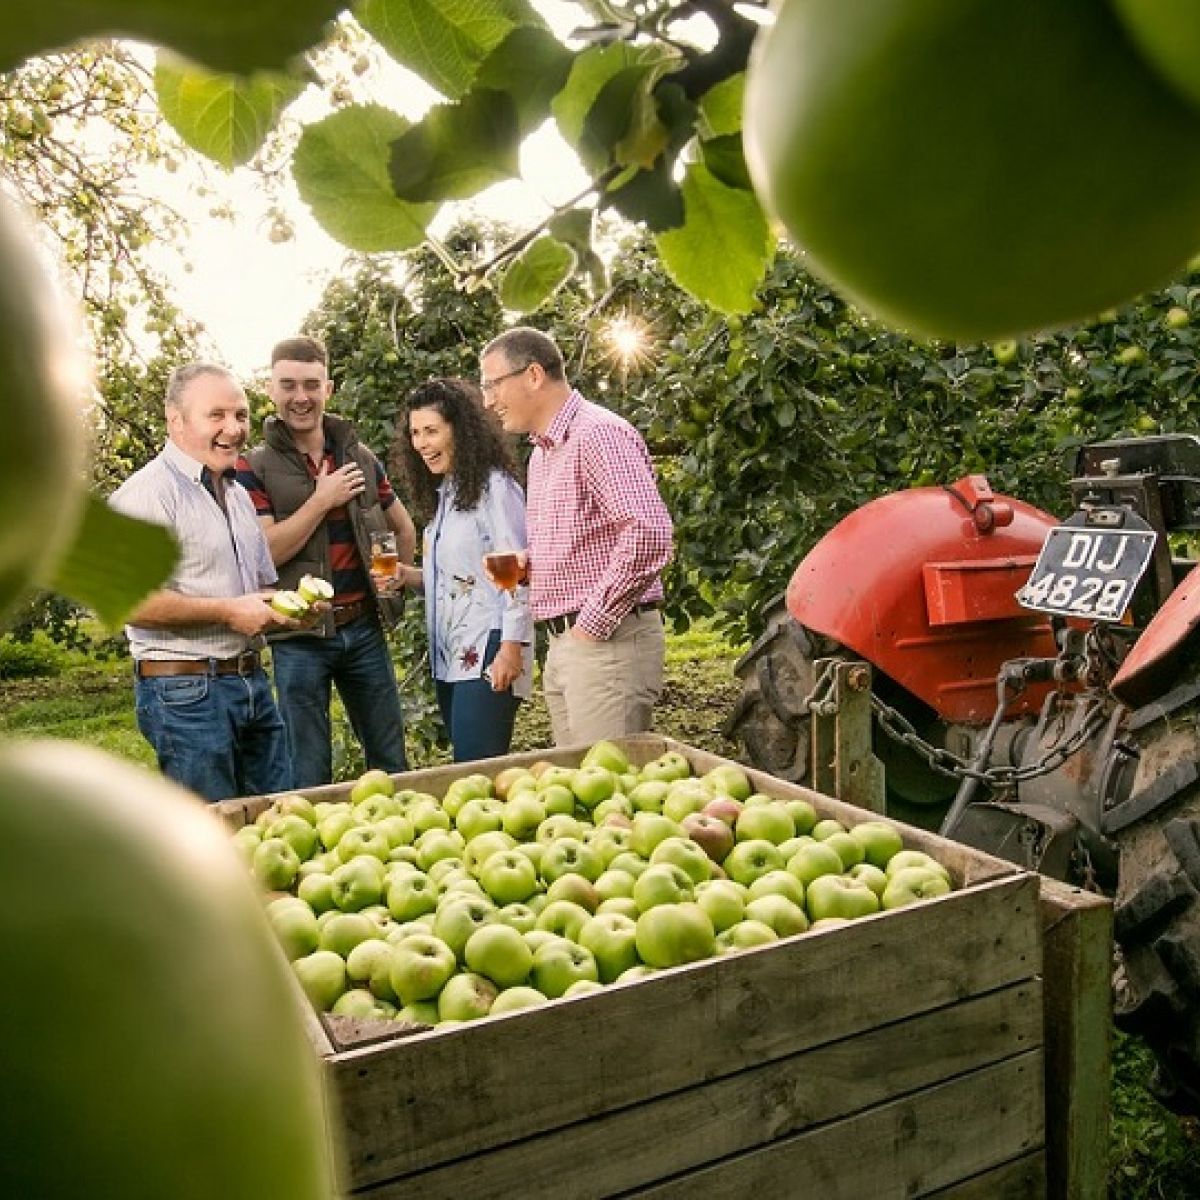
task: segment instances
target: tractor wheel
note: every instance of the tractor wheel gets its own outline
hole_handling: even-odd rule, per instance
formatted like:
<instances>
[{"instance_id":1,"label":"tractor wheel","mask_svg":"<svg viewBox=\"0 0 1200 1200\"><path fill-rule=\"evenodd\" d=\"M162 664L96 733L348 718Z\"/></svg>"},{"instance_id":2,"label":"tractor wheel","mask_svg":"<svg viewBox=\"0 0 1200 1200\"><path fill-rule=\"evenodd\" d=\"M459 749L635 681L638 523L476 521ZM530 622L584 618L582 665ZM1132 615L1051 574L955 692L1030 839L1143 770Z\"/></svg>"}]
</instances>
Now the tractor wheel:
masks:
<instances>
[{"instance_id":1,"label":"tractor wheel","mask_svg":"<svg viewBox=\"0 0 1200 1200\"><path fill-rule=\"evenodd\" d=\"M839 648L837 643L808 631L789 615L780 596L767 611L765 631L735 666L735 672L743 682L743 693L724 727L725 734L742 742L751 763L766 772L793 783L803 782L809 775L810 740L808 715L803 706L815 683L815 660L835 654Z\"/></svg>"},{"instance_id":2,"label":"tractor wheel","mask_svg":"<svg viewBox=\"0 0 1200 1200\"><path fill-rule=\"evenodd\" d=\"M1120 855L1114 931L1123 961L1116 988L1115 1016L1121 1027L1142 1037L1155 1053L1160 1067L1154 1088L1165 1105L1181 1115L1200 1115L1200 764L1200 711L1193 707L1156 722L1138 735L1140 755L1131 795L1135 798L1150 786L1162 792L1165 798L1147 817L1117 834Z\"/></svg>"}]
</instances>

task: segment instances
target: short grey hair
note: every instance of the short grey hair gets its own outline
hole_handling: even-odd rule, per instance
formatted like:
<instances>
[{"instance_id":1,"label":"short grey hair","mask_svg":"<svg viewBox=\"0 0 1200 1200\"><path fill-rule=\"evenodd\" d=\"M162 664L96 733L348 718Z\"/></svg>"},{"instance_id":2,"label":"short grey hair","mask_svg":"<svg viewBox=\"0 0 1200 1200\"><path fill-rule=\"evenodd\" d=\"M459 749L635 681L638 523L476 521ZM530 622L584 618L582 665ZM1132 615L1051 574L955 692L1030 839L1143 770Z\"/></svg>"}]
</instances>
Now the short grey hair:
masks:
<instances>
[{"instance_id":1,"label":"short grey hair","mask_svg":"<svg viewBox=\"0 0 1200 1200\"><path fill-rule=\"evenodd\" d=\"M565 380L565 368L563 356L556 343L549 335L531 327L519 326L506 331L490 341L484 348L480 357L496 352L503 354L508 363L517 368L537 363L551 380Z\"/></svg>"},{"instance_id":2,"label":"short grey hair","mask_svg":"<svg viewBox=\"0 0 1200 1200\"><path fill-rule=\"evenodd\" d=\"M183 394L188 386L197 379L206 376L213 376L224 378L240 391L242 390L240 382L231 370L221 365L205 361L198 361L177 367L172 371L167 384L164 403L167 408L177 410L181 407Z\"/></svg>"}]
</instances>

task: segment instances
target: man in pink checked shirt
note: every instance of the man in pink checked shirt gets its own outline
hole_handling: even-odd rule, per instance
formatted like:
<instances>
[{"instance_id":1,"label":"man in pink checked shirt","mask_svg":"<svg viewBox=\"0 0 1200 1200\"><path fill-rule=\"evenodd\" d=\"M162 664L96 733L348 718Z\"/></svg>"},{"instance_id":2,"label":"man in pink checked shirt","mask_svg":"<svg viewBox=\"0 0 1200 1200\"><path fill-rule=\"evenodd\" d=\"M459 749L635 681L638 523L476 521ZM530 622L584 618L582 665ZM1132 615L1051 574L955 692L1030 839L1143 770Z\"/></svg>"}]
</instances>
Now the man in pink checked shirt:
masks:
<instances>
[{"instance_id":1,"label":"man in pink checked shirt","mask_svg":"<svg viewBox=\"0 0 1200 1200\"><path fill-rule=\"evenodd\" d=\"M527 478L528 573L532 616L548 630L550 640L542 684L557 746L580 745L648 730L662 685L665 636L660 606L663 598L661 573L672 554L673 523L657 489L649 453L639 432L619 415L586 400L567 382L562 355L553 340L539 331L519 326L490 341L481 354L481 384L485 405L497 414L505 431L528 434L534 445Z\"/></svg>"}]
</instances>

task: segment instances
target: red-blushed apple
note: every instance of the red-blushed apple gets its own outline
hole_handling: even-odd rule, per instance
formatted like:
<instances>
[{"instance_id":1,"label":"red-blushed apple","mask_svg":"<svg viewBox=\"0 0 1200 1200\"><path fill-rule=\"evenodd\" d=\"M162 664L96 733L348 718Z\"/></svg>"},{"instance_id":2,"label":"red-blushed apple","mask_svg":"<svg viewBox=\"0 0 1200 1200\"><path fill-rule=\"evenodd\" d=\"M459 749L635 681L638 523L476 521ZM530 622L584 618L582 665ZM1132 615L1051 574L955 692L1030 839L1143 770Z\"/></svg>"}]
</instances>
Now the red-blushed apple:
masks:
<instances>
[{"instance_id":1,"label":"red-blushed apple","mask_svg":"<svg viewBox=\"0 0 1200 1200\"><path fill-rule=\"evenodd\" d=\"M380 930L370 918L360 913L338 913L329 915L329 919L319 924L319 949L334 952L344 959L348 956L352 949L363 941L382 937Z\"/></svg>"},{"instance_id":2,"label":"red-blushed apple","mask_svg":"<svg viewBox=\"0 0 1200 1200\"><path fill-rule=\"evenodd\" d=\"M924 867L942 876L948 884L952 882L948 869L929 854L918 850L902 850L893 856L889 861L885 870L889 877L893 877L898 871L913 867Z\"/></svg>"},{"instance_id":3,"label":"red-blushed apple","mask_svg":"<svg viewBox=\"0 0 1200 1200\"><path fill-rule=\"evenodd\" d=\"M523 934L535 928L537 915L534 910L524 903L510 903L500 907L497 911L495 919L516 929Z\"/></svg>"},{"instance_id":4,"label":"red-blushed apple","mask_svg":"<svg viewBox=\"0 0 1200 1200\"><path fill-rule=\"evenodd\" d=\"M293 885L300 867L300 859L293 847L281 838L266 838L253 850L251 862L253 874L262 886L269 891L285 891Z\"/></svg>"},{"instance_id":5,"label":"red-blushed apple","mask_svg":"<svg viewBox=\"0 0 1200 1200\"><path fill-rule=\"evenodd\" d=\"M332 872L331 895L336 906L344 912L355 912L381 901L384 889L384 872L381 861L370 855L359 855L341 864Z\"/></svg>"},{"instance_id":6,"label":"red-blushed apple","mask_svg":"<svg viewBox=\"0 0 1200 1200\"><path fill-rule=\"evenodd\" d=\"M319 935L316 915L305 901L296 897L284 896L271 902L267 907L267 918L288 959L293 960L308 955L317 949Z\"/></svg>"},{"instance_id":7,"label":"red-blushed apple","mask_svg":"<svg viewBox=\"0 0 1200 1200\"><path fill-rule=\"evenodd\" d=\"M786 863L786 869L807 887L816 878L829 874L840 875L843 870L843 863L835 848L818 841L812 841L802 846Z\"/></svg>"},{"instance_id":8,"label":"red-blushed apple","mask_svg":"<svg viewBox=\"0 0 1200 1200\"><path fill-rule=\"evenodd\" d=\"M429 933L417 933L392 945L389 978L394 992L404 1006L418 1001L435 999L446 983L457 972L458 962L453 950L440 939Z\"/></svg>"},{"instance_id":9,"label":"red-blushed apple","mask_svg":"<svg viewBox=\"0 0 1200 1200\"><path fill-rule=\"evenodd\" d=\"M433 926L433 933L448 945L461 962L467 940L475 930L489 923L494 918L495 908L491 903L470 896L453 898L438 907Z\"/></svg>"},{"instance_id":10,"label":"red-blushed apple","mask_svg":"<svg viewBox=\"0 0 1200 1200\"><path fill-rule=\"evenodd\" d=\"M680 825L682 832L703 850L712 863L722 863L734 847L735 837L731 827L714 815L699 812L686 815Z\"/></svg>"},{"instance_id":11,"label":"red-blushed apple","mask_svg":"<svg viewBox=\"0 0 1200 1200\"><path fill-rule=\"evenodd\" d=\"M743 808L743 804L727 796L719 795L707 802L701 811L703 815L714 817L726 825L732 830Z\"/></svg>"},{"instance_id":12,"label":"red-blushed apple","mask_svg":"<svg viewBox=\"0 0 1200 1200\"><path fill-rule=\"evenodd\" d=\"M487 1016L500 991L491 980L472 972L463 972L450 978L437 996L439 1021L468 1021L480 1019Z\"/></svg>"},{"instance_id":13,"label":"red-blushed apple","mask_svg":"<svg viewBox=\"0 0 1200 1200\"><path fill-rule=\"evenodd\" d=\"M589 910L580 905L568 900L561 900L548 903L537 915L537 928L550 932L574 941L582 925L593 915Z\"/></svg>"},{"instance_id":14,"label":"red-blushed apple","mask_svg":"<svg viewBox=\"0 0 1200 1200\"><path fill-rule=\"evenodd\" d=\"M390 796L396 792L396 784L387 773L380 769L375 768L365 771L356 779L349 792L349 801L353 806L365 800L368 796L378 793Z\"/></svg>"},{"instance_id":15,"label":"red-blushed apple","mask_svg":"<svg viewBox=\"0 0 1200 1200\"><path fill-rule=\"evenodd\" d=\"M881 896L887 885L888 877L882 869L868 862L864 862L856 865L848 870L846 874L857 881L866 884L877 896Z\"/></svg>"},{"instance_id":16,"label":"red-blushed apple","mask_svg":"<svg viewBox=\"0 0 1200 1200\"><path fill-rule=\"evenodd\" d=\"M634 876L620 870L610 869L603 872L597 879L593 885L599 902L615 897L631 897L633 892Z\"/></svg>"},{"instance_id":17,"label":"red-blushed apple","mask_svg":"<svg viewBox=\"0 0 1200 1200\"><path fill-rule=\"evenodd\" d=\"M627 773L630 769L630 763L626 752L612 740L602 739L589 747L581 761L581 767L600 766L617 775Z\"/></svg>"},{"instance_id":18,"label":"red-blushed apple","mask_svg":"<svg viewBox=\"0 0 1200 1200\"><path fill-rule=\"evenodd\" d=\"M470 970L486 977L501 988L512 987L522 983L528 978L533 965L533 953L519 931L505 924L497 922L486 925L472 933L465 946L464 957L467 966Z\"/></svg>"},{"instance_id":19,"label":"red-blushed apple","mask_svg":"<svg viewBox=\"0 0 1200 1200\"><path fill-rule=\"evenodd\" d=\"M782 895L768 894L746 902L745 915L747 920L761 921L776 931L782 938L804 932L808 927L809 922L804 909Z\"/></svg>"},{"instance_id":20,"label":"red-blushed apple","mask_svg":"<svg viewBox=\"0 0 1200 1200\"><path fill-rule=\"evenodd\" d=\"M711 919L701 906L691 900L671 905L657 905L643 912L636 922L636 946L639 957L648 965L660 968L676 966L710 957L716 952L716 934Z\"/></svg>"},{"instance_id":21,"label":"red-blushed apple","mask_svg":"<svg viewBox=\"0 0 1200 1200\"><path fill-rule=\"evenodd\" d=\"M776 846L767 839L753 839L738 842L724 861L722 865L729 878L748 887L754 880L770 871L780 869L784 864L782 856Z\"/></svg>"},{"instance_id":22,"label":"red-blushed apple","mask_svg":"<svg viewBox=\"0 0 1200 1200\"><path fill-rule=\"evenodd\" d=\"M708 915L714 926L715 930L719 933L743 920L745 902L740 885L730 880L714 880L699 884L695 889L695 900Z\"/></svg>"},{"instance_id":23,"label":"red-blushed apple","mask_svg":"<svg viewBox=\"0 0 1200 1200\"><path fill-rule=\"evenodd\" d=\"M516 840L509 834L501 829L482 831L467 842L462 851L462 863L474 876L478 877L482 867L491 855L495 853L513 850L517 844Z\"/></svg>"},{"instance_id":24,"label":"red-blushed apple","mask_svg":"<svg viewBox=\"0 0 1200 1200\"><path fill-rule=\"evenodd\" d=\"M516 840L523 840L534 836L538 827L547 816L544 803L535 791L524 790L506 799L502 816L502 829Z\"/></svg>"},{"instance_id":25,"label":"red-blushed apple","mask_svg":"<svg viewBox=\"0 0 1200 1200\"><path fill-rule=\"evenodd\" d=\"M587 827L583 822L568 814L558 813L547 816L536 831L536 840L544 846L561 838L570 838L582 842Z\"/></svg>"},{"instance_id":26,"label":"red-blushed apple","mask_svg":"<svg viewBox=\"0 0 1200 1200\"><path fill-rule=\"evenodd\" d=\"M454 820L455 826L468 843L483 833L502 830L504 807L503 802L493 796L468 799L459 810Z\"/></svg>"},{"instance_id":27,"label":"red-blushed apple","mask_svg":"<svg viewBox=\"0 0 1200 1200\"><path fill-rule=\"evenodd\" d=\"M570 873L582 875L590 881L598 878L604 868L600 856L589 846L581 840L564 836L547 844L542 854L540 873L542 881L548 885L563 875Z\"/></svg>"},{"instance_id":28,"label":"red-blushed apple","mask_svg":"<svg viewBox=\"0 0 1200 1200\"><path fill-rule=\"evenodd\" d=\"M604 913L618 913L636 919L641 912L632 896L614 896L602 901L596 911L597 915Z\"/></svg>"},{"instance_id":29,"label":"red-blushed apple","mask_svg":"<svg viewBox=\"0 0 1200 1200\"><path fill-rule=\"evenodd\" d=\"M537 892L540 886L538 872L529 858L512 848L490 854L480 869L479 880L489 897L498 906L524 902Z\"/></svg>"},{"instance_id":30,"label":"red-blushed apple","mask_svg":"<svg viewBox=\"0 0 1200 1200\"><path fill-rule=\"evenodd\" d=\"M672 782L662 805L662 814L679 823L687 814L700 812L714 797L712 792L698 779L690 778Z\"/></svg>"},{"instance_id":31,"label":"red-blushed apple","mask_svg":"<svg viewBox=\"0 0 1200 1200\"><path fill-rule=\"evenodd\" d=\"M744 950L778 941L780 935L767 924L759 920L747 919L740 922L719 933L717 939L717 952L723 954Z\"/></svg>"},{"instance_id":32,"label":"red-blushed apple","mask_svg":"<svg viewBox=\"0 0 1200 1200\"><path fill-rule=\"evenodd\" d=\"M595 915L584 923L577 935L578 944L591 952L596 963L601 983L611 983L630 967L639 961L636 939L636 921L627 916L611 913Z\"/></svg>"},{"instance_id":33,"label":"red-blushed apple","mask_svg":"<svg viewBox=\"0 0 1200 1200\"><path fill-rule=\"evenodd\" d=\"M681 867L672 863L651 864L635 881L632 897L640 912L645 912L654 907L677 904L692 899L694 890L692 879Z\"/></svg>"},{"instance_id":34,"label":"red-blushed apple","mask_svg":"<svg viewBox=\"0 0 1200 1200\"><path fill-rule=\"evenodd\" d=\"M678 823L660 813L642 811L635 814L630 839L630 848L638 854L648 859L655 846L667 837L679 836L681 832Z\"/></svg>"},{"instance_id":35,"label":"red-blushed apple","mask_svg":"<svg viewBox=\"0 0 1200 1200\"><path fill-rule=\"evenodd\" d=\"M627 794L635 812L639 811L658 812L662 811L664 801L669 791L669 783L664 780L642 780L633 787Z\"/></svg>"},{"instance_id":36,"label":"red-blushed apple","mask_svg":"<svg viewBox=\"0 0 1200 1200\"><path fill-rule=\"evenodd\" d=\"M899 832L892 826L880 821L864 821L850 828L849 833L864 849L864 861L880 869L885 868L892 857L903 849L903 840Z\"/></svg>"},{"instance_id":37,"label":"red-blushed apple","mask_svg":"<svg viewBox=\"0 0 1200 1200\"><path fill-rule=\"evenodd\" d=\"M488 1016L494 1016L541 1006L548 1002L548 997L535 988L527 985L519 985L502 990L492 1004Z\"/></svg>"},{"instance_id":38,"label":"red-blushed apple","mask_svg":"<svg viewBox=\"0 0 1200 1200\"><path fill-rule=\"evenodd\" d=\"M901 869L890 875L888 884L880 898L881 906L886 910L947 894L951 891L951 886L941 874L922 866L914 866Z\"/></svg>"},{"instance_id":39,"label":"red-blushed apple","mask_svg":"<svg viewBox=\"0 0 1200 1200\"><path fill-rule=\"evenodd\" d=\"M839 832L835 831L823 840L822 844L832 847L838 854L843 866L844 871L864 861L865 857L865 849L860 841L851 836L848 832Z\"/></svg>"},{"instance_id":40,"label":"red-blushed apple","mask_svg":"<svg viewBox=\"0 0 1200 1200\"><path fill-rule=\"evenodd\" d=\"M585 876L573 873L559 875L545 890L547 905L562 900L574 903L594 913L600 901L600 897L594 884Z\"/></svg>"},{"instance_id":41,"label":"red-blushed apple","mask_svg":"<svg viewBox=\"0 0 1200 1200\"><path fill-rule=\"evenodd\" d=\"M599 981L599 971L594 957L590 951L572 941L561 939L544 943L534 953L531 977L533 985L550 999L561 997L573 982L580 979Z\"/></svg>"},{"instance_id":42,"label":"red-blushed apple","mask_svg":"<svg viewBox=\"0 0 1200 1200\"><path fill-rule=\"evenodd\" d=\"M547 769L556 766L549 760L536 760L529 767L530 774L540 781L541 776Z\"/></svg>"},{"instance_id":43,"label":"red-blushed apple","mask_svg":"<svg viewBox=\"0 0 1200 1200\"><path fill-rule=\"evenodd\" d=\"M777 845L795 836L794 823L785 806L777 801L766 804L746 805L738 817L734 828L737 841L765 840Z\"/></svg>"},{"instance_id":44,"label":"red-blushed apple","mask_svg":"<svg viewBox=\"0 0 1200 1200\"><path fill-rule=\"evenodd\" d=\"M703 778L713 786L715 792L725 794L738 801L743 801L753 792L753 788L744 769L736 764L730 763L721 763L709 770Z\"/></svg>"},{"instance_id":45,"label":"red-blushed apple","mask_svg":"<svg viewBox=\"0 0 1200 1200\"><path fill-rule=\"evenodd\" d=\"M803 884L792 874L783 867L760 876L748 886L748 900L753 900L764 895L774 894L781 895L800 906L804 906L805 890Z\"/></svg>"},{"instance_id":46,"label":"red-blushed apple","mask_svg":"<svg viewBox=\"0 0 1200 1200\"><path fill-rule=\"evenodd\" d=\"M347 987L346 963L341 956L331 950L318 950L293 962L292 966L303 989L313 1006L320 1011L328 1011Z\"/></svg>"},{"instance_id":47,"label":"red-blushed apple","mask_svg":"<svg viewBox=\"0 0 1200 1200\"><path fill-rule=\"evenodd\" d=\"M503 800L507 799L513 786L518 780L527 779L537 782L527 768L516 766L500 769L493 778L493 790L495 795Z\"/></svg>"},{"instance_id":48,"label":"red-blushed apple","mask_svg":"<svg viewBox=\"0 0 1200 1200\"><path fill-rule=\"evenodd\" d=\"M694 885L707 880L711 877L711 861L703 848L686 836L675 836L664 839L655 846L650 856L651 866L661 863L674 863L686 872Z\"/></svg>"},{"instance_id":49,"label":"red-blushed apple","mask_svg":"<svg viewBox=\"0 0 1200 1200\"><path fill-rule=\"evenodd\" d=\"M846 875L823 875L808 884L805 905L808 916L814 921L829 917L852 919L878 912L880 908L880 898L866 883L858 881Z\"/></svg>"},{"instance_id":50,"label":"red-blushed apple","mask_svg":"<svg viewBox=\"0 0 1200 1200\"><path fill-rule=\"evenodd\" d=\"M389 885L386 894L388 911L396 921L407 922L436 909L438 894L437 886L423 872L414 871L395 877Z\"/></svg>"}]
</instances>

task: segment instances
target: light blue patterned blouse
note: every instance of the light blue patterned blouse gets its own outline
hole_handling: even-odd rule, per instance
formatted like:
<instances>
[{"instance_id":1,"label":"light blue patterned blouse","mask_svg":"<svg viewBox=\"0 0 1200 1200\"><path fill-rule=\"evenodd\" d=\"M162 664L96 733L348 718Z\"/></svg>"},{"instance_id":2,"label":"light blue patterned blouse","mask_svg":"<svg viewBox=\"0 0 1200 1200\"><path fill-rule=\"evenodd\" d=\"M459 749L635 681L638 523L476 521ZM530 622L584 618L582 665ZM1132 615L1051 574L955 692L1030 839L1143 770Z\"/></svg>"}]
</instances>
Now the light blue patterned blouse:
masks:
<instances>
[{"instance_id":1,"label":"light blue patterned blouse","mask_svg":"<svg viewBox=\"0 0 1200 1200\"><path fill-rule=\"evenodd\" d=\"M514 595L493 586L483 573L482 556L494 550L527 548L524 493L519 484L504 472L493 471L474 510L462 511L454 506L454 484L449 478L440 485L438 509L424 531L422 564L432 673L437 680L449 682L480 678L489 633L499 628L502 641L524 642L524 671L513 684L513 693L524 698L530 694L533 662L533 620L528 608L528 588L520 585Z\"/></svg>"}]
</instances>

